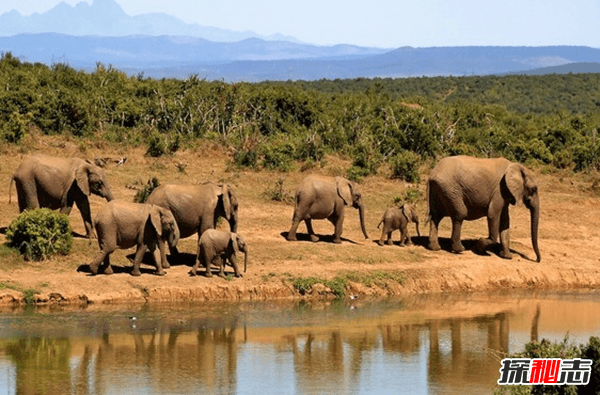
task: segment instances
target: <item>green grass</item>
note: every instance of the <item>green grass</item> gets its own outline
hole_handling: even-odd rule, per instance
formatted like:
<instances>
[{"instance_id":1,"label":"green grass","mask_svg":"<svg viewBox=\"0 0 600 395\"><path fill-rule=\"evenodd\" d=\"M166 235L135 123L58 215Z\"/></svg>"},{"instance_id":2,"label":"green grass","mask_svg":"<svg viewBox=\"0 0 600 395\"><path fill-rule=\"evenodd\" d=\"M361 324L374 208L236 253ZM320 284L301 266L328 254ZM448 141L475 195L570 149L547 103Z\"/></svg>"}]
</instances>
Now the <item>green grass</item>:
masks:
<instances>
[{"instance_id":1,"label":"green grass","mask_svg":"<svg viewBox=\"0 0 600 395\"><path fill-rule=\"evenodd\" d=\"M46 283L41 283L35 288L25 288L20 285L16 283L12 283L0 282L0 290L9 289L17 291L23 293L23 298L26 304L35 304L35 295L40 294L41 292L40 288L44 288L49 285Z\"/></svg>"},{"instance_id":2,"label":"green grass","mask_svg":"<svg viewBox=\"0 0 600 395\"><path fill-rule=\"evenodd\" d=\"M366 273L359 273L354 271L350 271L336 276L332 279L325 279L317 277L291 277L292 284L297 291L303 295L309 292L317 284L321 284L329 288L336 298L343 297L349 281L362 284L368 287L376 286L380 288L387 288L391 282L397 283L402 285L406 280L405 274L401 271L378 271Z\"/></svg>"}]
</instances>

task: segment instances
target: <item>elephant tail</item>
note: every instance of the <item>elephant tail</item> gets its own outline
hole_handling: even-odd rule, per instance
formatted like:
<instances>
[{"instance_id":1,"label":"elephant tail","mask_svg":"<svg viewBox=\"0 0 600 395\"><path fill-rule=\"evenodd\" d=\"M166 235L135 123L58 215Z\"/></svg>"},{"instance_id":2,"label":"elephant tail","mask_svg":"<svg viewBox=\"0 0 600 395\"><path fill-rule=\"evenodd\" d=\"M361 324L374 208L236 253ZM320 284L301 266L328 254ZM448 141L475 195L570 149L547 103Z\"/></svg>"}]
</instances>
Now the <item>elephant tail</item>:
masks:
<instances>
[{"instance_id":1,"label":"elephant tail","mask_svg":"<svg viewBox=\"0 0 600 395\"><path fill-rule=\"evenodd\" d=\"M9 204L11 204L12 194L12 186L14 182L14 176L15 175L11 176L9 186Z\"/></svg>"},{"instance_id":2,"label":"elephant tail","mask_svg":"<svg viewBox=\"0 0 600 395\"><path fill-rule=\"evenodd\" d=\"M377 226L377 229L379 229L381 224L382 224L384 220L383 217Z\"/></svg>"}]
</instances>

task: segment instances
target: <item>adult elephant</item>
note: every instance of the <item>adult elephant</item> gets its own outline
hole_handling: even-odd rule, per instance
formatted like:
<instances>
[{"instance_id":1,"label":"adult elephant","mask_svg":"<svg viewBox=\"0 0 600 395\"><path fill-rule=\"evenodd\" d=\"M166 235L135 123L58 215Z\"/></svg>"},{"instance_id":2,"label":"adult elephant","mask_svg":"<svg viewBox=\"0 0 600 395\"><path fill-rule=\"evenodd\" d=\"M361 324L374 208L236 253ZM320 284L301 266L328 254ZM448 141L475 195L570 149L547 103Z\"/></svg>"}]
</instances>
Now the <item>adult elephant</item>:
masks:
<instances>
[{"instance_id":1,"label":"adult elephant","mask_svg":"<svg viewBox=\"0 0 600 395\"><path fill-rule=\"evenodd\" d=\"M103 272L108 275L113 273L110 263L110 254L117 249L126 249L137 246L132 276L141 276L140 265L146 251L151 251L156 267L156 275L165 275L164 269L169 267L165 254L165 246L166 242L171 247L175 247L179 239L179 231L172 213L167 209L155 205L135 203L114 200L101 208L95 220L95 225L98 232L98 243L101 250L93 259L89 266L92 275L96 275L100 265L103 261Z\"/></svg>"},{"instance_id":2,"label":"adult elephant","mask_svg":"<svg viewBox=\"0 0 600 395\"><path fill-rule=\"evenodd\" d=\"M188 185L166 184L160 186L153 191L147 199L146 203L160 206L171 210L179 228L181 238L186 238L198 233L199 238L206 230L216 228L218 217L225 217L229 223L231 232L237 232L238 214L238 201L234 189L228 184L217 184L209 182L201 185ZM177 254L177 248L171 248L171 254Z\"/></svg>"},{"instance_id":3,"label":"adult elephant","mask_svg":"<svg viewBox=\"0 0 600 395\"><path fill-rule=\"evenodd\" d=\"M532 244L539 263L541 259L538 244L538 231L540 211L538 188L533 173L523 166L503 158L491 159L483 159L464 156L443 158L432 171L428 181L428 198L430 222L429 249L439 250L438 233L438 225L442 218L449 216L452 220L452 252L462 252L464 248L460 240L462 221L487 217L489 233L488 239L479 239L478 248L485 249L500 239L501 249L500 256L507 259L511 258L509 247L509 204L514 205L521 200L530 211Z\"/></svg>"},{"instance_id":4,"label":"adult elephant","mask_svg":"<svg viewBox=\"0 0 600 395\"><path fill-rule=\"evenodd\" d=\"M39 155L25 158L20 164L11 178L11 187L14 180L16 186L20 213L28 209L41 208L60 209L61 213L69 214L75 202L81 213L85 226L87 238L96 238L92 223L89 199L90 193L100 196L111 202L113 196L104 170L89 161L78 158L64 158ZM9 187L9 204L11 199Z\"/></svg>"},{"instance_id":5,"label":"adult elephant","mask_svg":"<svg viewBox=\"0 0 600 395\"><path fill-rule=\"evenodd\" d=\"M341 243L341 237L343 226L345 206L351 206L359 210L361 228L364 236L368 238L364 221L364 206L361 193L357 184L341 177L330 177L315 175L309 175L301 182L296 191L295 198L296 204L291 228L287 236L288 241L297 241L296 232L300 222L304 219L310 238L313 242L320 240L314 233L311 223L312 219L327 219L335 226L333 243Z\"/></svg>"}]
</instances>

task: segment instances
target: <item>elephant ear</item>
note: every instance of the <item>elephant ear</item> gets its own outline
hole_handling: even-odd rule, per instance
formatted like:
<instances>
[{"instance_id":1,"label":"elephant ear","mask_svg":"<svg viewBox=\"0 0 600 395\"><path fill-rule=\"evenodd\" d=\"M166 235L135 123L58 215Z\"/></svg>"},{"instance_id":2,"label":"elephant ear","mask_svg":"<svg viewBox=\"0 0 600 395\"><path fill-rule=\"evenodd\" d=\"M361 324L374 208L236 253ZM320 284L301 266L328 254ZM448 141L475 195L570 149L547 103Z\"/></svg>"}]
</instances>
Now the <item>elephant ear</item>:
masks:
<instances>
[{"instance_id":1,"label":"elephant ear","mask_svg":"<svg viewBox=\"0 0 600 395\"><path fill-rule=\"evenodd\" d=\"M513 205L524 200L524 180L522 168L519 164L512 164L507 167L504 177L506 185L513 198L510 203Z\"/></svg>"},{"instance_id":2,"label":"elephant ear","mask_svg":"<svg viewBox=\"0 0 600 395\"><path fill-rule=\"evenodd\" d=\"M89 175L89 167L86 165L79 165L75 170L74 179L80 189L86 196L90 196Z\"/></svg>"},{"instance_id":3,"label":"elephant ear","mask_svg":"<svg viewBox=\"0 0 600 395\"><path fill-rule=\"evenodd\" d=\"M163 236L162 235L162 227L161 214L159 209L155 206L153 206L150 211L149 218L149 219L156 231L159 237Z\"/></svg>"},{"instance_id":4,"label":"elephant ear","mask_svg":"<svg viewBox=\"0 0 600 395\"><path fill-rule=\"evenodd\" d=\"M226 219L229 220L231 216L232 212L231 204L230 195L231 188L229 184L223 184L222 189L222 200Z\"/></svg>"},{"instance_id":5,"label":"elephant ear","mask_svg":"<svg viewBox=\"0 0 600 395\"><path fill-rule=\"evenodd\" d=\"M407 221L408 222L412 221L411 220L412 213L412 209L410 205L408 204L404 204L401 208L401 210Z\"/></svg>"},{"instance_id":6,"label":"elephant ear","mask_svg":"<svg viewBox=\"0 0 600 395\"><path fill-rule=\"evenodd\" d=\"M238 235L235 233L231 233L231 237L230 241L232 245L232 247L236 254L239 253L240 249L239 251L238 241L237 243Z\"/></svg>"},{"instance_id":7,"label":"elephant ear","mask_svg":"<svg viewBox=\"0 0 600 395\"><path fill-rule=\"evenodd\" d=\"M352 198L352 186L350 182L346 179L342 177L337 177L335 178L337 190L338 195L344 200L345 205L351 206L353 201Z\"/></svg>"}]
</instances>

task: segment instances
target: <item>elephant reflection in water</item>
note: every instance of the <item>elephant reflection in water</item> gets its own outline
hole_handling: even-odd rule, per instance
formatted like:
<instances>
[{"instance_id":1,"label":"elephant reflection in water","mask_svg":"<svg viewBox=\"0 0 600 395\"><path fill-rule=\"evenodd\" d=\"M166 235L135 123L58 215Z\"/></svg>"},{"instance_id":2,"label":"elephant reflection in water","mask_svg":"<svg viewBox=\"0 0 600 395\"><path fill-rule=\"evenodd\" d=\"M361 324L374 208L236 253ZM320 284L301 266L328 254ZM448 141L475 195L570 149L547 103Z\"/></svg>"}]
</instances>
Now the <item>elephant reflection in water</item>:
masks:
<instances>
[{"instance_id":1,"label":"elephant reflection in water","mask_svg":"<svg viewBox=\"0 0 600 395\"><path fill-rule=\"evenodd\" d=\"M482 358L494 358L492 351L508 352L509 332L509 326L508 313L501 312L492 317L472 319L431 320L427 325L429 332L429 347L428 370L429 380L440 385L440 389L446 386L458 387L468 380L472 382L479 379L483 383L487 383L489 377L497 376L497 366L493 363L482 363ZM463 344L463 335L462 330L463 326L470 326L469 339L477 338L473 333L473 325L475 332L486 332L487 337L486 348L468 341ZM450 356L440 346L440 332L442 332L442 338L447 337L449 331L451 350Z\"/></svg>"},{"instance_id":2,"label":"elephant reflection in water","mask_svg":"<svg viewBox=\"0 0 600 395\"><path fill-rule=\"evenodd\" d=\"M107 336L100 345L96 362L97 371L104 373L97 378L126 374L133 368L144 367L151 378L150 385L155 391L174 393L188 392L192 385L198 391L212 393L235 393L237 389L237 351L236 328L200 329L196 332L187 332L176 326L169 328L159 328L151 335L138 334L121 336ZM110 382L96 384L99 393L104 393ZM185 376L190 380L181 380Z\"/></svg>"},{"instance_id":3,"label":"elephant reflection in water","mask_svg":"<svg viewBox=\"0 0 600 395\"><path fill-rule=\"evenodd\" d=\"M421 328L417 325L410 325L407 324L403 325L392 325L380 326L380 333L381 331L383 350L390 352L413 353L418 352L420 345L419 336Z\"/></svg>"}]
</instances>

